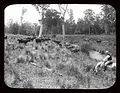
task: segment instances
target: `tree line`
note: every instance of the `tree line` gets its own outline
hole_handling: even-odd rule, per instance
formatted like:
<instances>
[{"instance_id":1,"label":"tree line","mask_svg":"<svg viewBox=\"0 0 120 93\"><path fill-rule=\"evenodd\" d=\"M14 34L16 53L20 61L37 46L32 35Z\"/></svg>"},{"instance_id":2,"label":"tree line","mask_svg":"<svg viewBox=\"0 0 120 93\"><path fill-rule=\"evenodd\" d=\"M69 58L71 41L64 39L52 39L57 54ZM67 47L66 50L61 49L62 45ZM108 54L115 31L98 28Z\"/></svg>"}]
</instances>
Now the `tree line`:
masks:
<instances>
[{"instance_id":1,"label":"tree line","mask_svg":"<svg viewBox=\"0 0 120 93\"><path fill-rule=\"evenodd\" d=\"M108 5L103 5L101 6L102 10L99 14L96 15L94 11L91 9L86 9L84 12L85 15L84 18L79 18L76 24L74 18L73 14L73 10L71 9L67 10L67 11L69 14L69 19L65 21L63 17L61 16L61 12L56 11L58 10L52 9L46 9L42 18L42 24L43 33L41 34L63 34L62 30L63 22L64 24L65 34L69 35L88 34L88 35L95 34L97 35L102 34L115 34L116 32L116 12L114 8L112 6ZM37 24L38 23L31 24L33 23L27 23L29 22L23 23L22 21L24 13L25 15L26 10L24 8L21 17L21 24L15 23L14 24L12 20L11 19L8 26L5 25L5 33L18 34L18 33L24 35L39 35L39 29L42 27Z\"/></svg>"}]
</instances>

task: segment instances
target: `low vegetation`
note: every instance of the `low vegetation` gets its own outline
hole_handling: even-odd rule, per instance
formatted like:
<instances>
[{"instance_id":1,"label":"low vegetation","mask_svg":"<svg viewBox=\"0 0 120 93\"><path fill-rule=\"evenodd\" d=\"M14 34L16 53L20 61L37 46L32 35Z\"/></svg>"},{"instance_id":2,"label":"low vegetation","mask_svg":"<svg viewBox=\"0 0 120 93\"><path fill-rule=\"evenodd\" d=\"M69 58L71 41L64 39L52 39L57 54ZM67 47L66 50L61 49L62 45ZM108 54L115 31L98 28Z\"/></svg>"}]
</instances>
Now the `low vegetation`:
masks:
<instances>
[{"instance_id":1,"label":"low vegetation","mask_svg":"<svg viewBox=\"0 0 120 93\"><path fill-rule=\"evenodd\" d=\"M48 88L57 89L55 88L62 89L100 89L112 87L115 82L116 78L116 70L112 71L114 70L109 69L105 72L101 70L97 75L93 70L94 67L97 63L97 61L92 59L87 55L87 51L93 48L97 50L107 50L111 52L113 56L116 56L116 47L115 45L116 37L107 35L107 36L102 35L94 36L87 36L83 35L79 36L66 36L65 39L66 41L79 45L80 49L80 51L76 52L72 52L68 49L61 47L60 47L53 42L52 41L44 45L46 43L35 43L35 41L28 42L26 45L21 43L19 44L16 40L24 37L25 38L27 36L22 36L8 35L9 40L8 38L4 40L5 44L4 54L4 79L5 83L8 87L17 88ZM101 39L101 41L107 41L109 42L105 42L97 43L96 40ZM62 40L61 36L57 36L56 39L58 40ZM87 47L84 45L87 44ZM8 45L9 42L9 47Z\"/></svg>"}]
</instances>

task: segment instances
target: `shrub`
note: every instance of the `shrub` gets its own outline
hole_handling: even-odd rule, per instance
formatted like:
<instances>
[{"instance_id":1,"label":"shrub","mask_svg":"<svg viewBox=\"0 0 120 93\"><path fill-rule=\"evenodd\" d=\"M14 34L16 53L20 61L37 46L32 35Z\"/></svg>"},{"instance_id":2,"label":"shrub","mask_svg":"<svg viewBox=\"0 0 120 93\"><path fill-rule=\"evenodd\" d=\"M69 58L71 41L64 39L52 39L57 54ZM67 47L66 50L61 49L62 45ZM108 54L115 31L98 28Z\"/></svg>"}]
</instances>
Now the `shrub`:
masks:
<instances>
[{"instance_id":1,"label":"shrub","mask_svg":"<svg viewBox=\"0 0 120 93\"><path fill-rule=\"evenodd\" d=\"M81 52L86 53L88 55L90 50L93 50L94 49L91 45L86 43L86 44L81 45Z\"/></svg>"},{"instance_id":2,"label":"shrub","mask_svg":"<svg viewBox=\"0 0 120 93\"><path fill-rule=\"evenodd\" d=\"M23 88L34 88L31 81L27 81L23 83Z\"/></svg>"},{"instance_id":3,"label":"shrub","mask_svg":"<svg viewBox=\"0 0 120 93\"><path fill-rule=\"evenodd\" d=\"M70 66L69 67L67 71L67 75L70 76L75 76L79 74L78 68L73 66L74 65Z\"/></svg>"}]
</instances>

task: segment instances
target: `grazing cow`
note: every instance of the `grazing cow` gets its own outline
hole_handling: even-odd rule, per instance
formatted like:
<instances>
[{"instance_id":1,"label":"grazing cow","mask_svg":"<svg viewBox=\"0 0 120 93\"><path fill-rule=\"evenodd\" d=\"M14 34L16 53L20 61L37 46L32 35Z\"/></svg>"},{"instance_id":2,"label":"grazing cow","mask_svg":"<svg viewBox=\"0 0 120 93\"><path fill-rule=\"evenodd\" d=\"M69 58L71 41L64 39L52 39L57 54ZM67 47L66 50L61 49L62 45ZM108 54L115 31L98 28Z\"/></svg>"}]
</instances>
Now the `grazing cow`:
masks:
<instances>
[{"instance_id":1,"label":"grazing cow","mask_svg":"<svg viewBox=\"0 0 120 93\"><path fill-rule=\"evenodd\" d=\"M4 39L7 39L7 36L4 36Z\"/></svg>"},{"instance_id":2,"label":"grazing cow","mask_svg":"<svg viewBox=\"0 0 120 93\"><path fill-rule=\"evenodd\" d=\"M95 41L98 43L101 43L103 41L99 39L100 40Z\"/></svg>"},{"instance_id":3,"label":"grazing cow","mask_svg":"<svg viewBox=\"0 0 120 93\"><path fill-rule=\"evenodd\" d=\"M26 37L28 38L24 38L27 40L33 41L36 37Z\"/></svg>"},{"instance_id":4,"label":"grazing cow","mask_svg":"<svg viewBox=\"0 0 120 93\"><path fill-rule=\"evenodd\" d=\"M69 51L76 53L80 51L80 49L74 48Z\"/></svg>"},{"instance_id":5,"label":"grazing cow","mask_svg":"<svg viewBox=\"0 0 120 93\"><path fill-rule=\"evenodd\" d=\"M29 37L25 38L16 40L20 43L28 44L26 43L32 41L36 38L36 37Z\"/></svg>"},{"instance_id":6,"label":"grazing cow","mask_svg":"<svg viewBox=\"0 0 120 93\"><path fill-rule=\"evenodd\" d=\"M56 40L52 40L52 41L61 47L62 47L61 41Z\"/></svg>"},{"instance_id":7,"label":"grazing cow","mask_svg":"<svg viewBox=\"0 0 120 93\"><path fill-rule=\"evenodd\" d=\"M23 39L30 41L33 41L36 37L28 37L26 38Z\"/></svg>"},{"instance_id":8,"label":"grazing cow","mask_svg":"<svg viewBox=\"0 0 120 93\"><path fill-rule=\"evenodd\" d=\"M89 38L85 38L82 40L87 41L89 42Z\"/></svg>"},{"instance_id":9,"label":"grazing cow","mask_svg":"<svg viewBox=\"0 0 120 93\"><path fill-rule=\"evenodd\" d=\"M78 47L78 46L74 44L71 44L66 47L69 49L70 49Z\"/></svg>"},{"instance_id":10,"label":"grazing cow","mask_svg":"<svg viewBox=\"0 0 120 93\"><path fill-rule=\"evenodd\" d=\"M39 43L51 40L52 39L46 38L37 38L35 39L36 43Z\"/></svg>"},{"instance_id":11,"label":"grazing cow","mask_svg":"<svg viewBox=\"0 0 120 93\"><path fill-rule=\"evenodd\" d=\"M39 38L37 38L35 39L36 43L41 43L43 41Z\"/></svg>"},{"instance_id":12,"label":"grazing cow","mask_svg":"<svg viewBox=\"0 0 120 93\"><path fill-rule=\"evenodd\" d=\"M63 45L72 52L76 53L80 51L80 50L79 46L75 44L71 44L67 42Z\"/></svg>"},{"instance_id":13,"label":"grazing cow","mask_svg":"<svg viewBox=\"0 0 120 93\"><path fill-rule=\"evenodd\" d=\"M23 43L24 43L26 46L27 42L31 41L30 40L18 39L17 41L20 43L18 44Z\"/></svg>"}]
</instances>

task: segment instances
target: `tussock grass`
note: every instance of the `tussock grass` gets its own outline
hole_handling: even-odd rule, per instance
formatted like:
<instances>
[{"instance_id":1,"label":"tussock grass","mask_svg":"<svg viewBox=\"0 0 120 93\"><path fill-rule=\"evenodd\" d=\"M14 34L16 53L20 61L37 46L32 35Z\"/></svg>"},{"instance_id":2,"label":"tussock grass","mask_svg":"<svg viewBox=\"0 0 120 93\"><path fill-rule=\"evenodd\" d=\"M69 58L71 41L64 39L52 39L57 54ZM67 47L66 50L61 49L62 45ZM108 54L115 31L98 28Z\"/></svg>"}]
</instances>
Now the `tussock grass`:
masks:
<instances>
[{"instance_id":1,"label":"tussock grass","mask_svg":"<svg viewBox=\"0 0 120 93\"><path fill-rule=\"evenodd\" d=\"M34 88L31 81L27 81L25 82L24 82L22 86L24 87L22 88Z\"/></svg>"}]
</instances>

